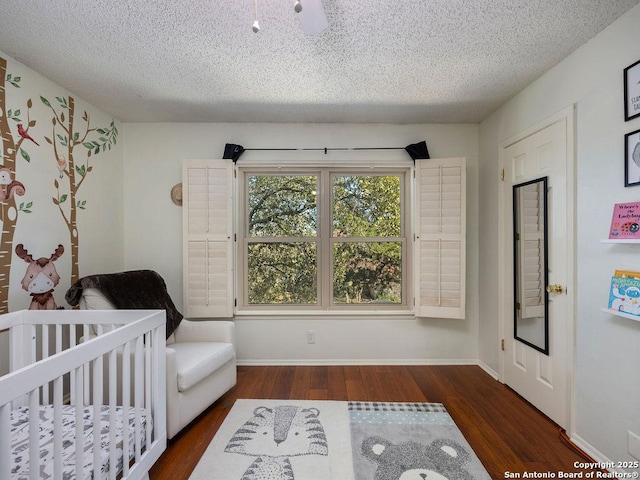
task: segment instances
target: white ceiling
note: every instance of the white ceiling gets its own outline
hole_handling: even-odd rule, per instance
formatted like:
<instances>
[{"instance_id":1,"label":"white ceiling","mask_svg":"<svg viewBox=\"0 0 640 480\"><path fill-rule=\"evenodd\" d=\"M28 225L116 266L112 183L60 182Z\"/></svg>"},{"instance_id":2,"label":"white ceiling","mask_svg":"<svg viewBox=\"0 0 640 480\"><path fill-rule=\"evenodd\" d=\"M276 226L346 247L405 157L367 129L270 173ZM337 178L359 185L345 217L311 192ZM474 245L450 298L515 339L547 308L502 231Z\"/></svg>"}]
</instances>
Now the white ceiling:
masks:
<instances>
[{"instance_id":1,"label":"white ceiling","mask_svg":"<svg viewBox=\"0 0 640 480\"><path fill-rule=\"evenodd\" d=\"M304 36L293 8L294 0L257 0L261 32L253 34L254 0L0 0L0 51L30 67L95 106L125 122L341 122L425 123L478 122L639 2L635 0L322 0L330 27L318 36Z\"/></svg>"}]
</instances>

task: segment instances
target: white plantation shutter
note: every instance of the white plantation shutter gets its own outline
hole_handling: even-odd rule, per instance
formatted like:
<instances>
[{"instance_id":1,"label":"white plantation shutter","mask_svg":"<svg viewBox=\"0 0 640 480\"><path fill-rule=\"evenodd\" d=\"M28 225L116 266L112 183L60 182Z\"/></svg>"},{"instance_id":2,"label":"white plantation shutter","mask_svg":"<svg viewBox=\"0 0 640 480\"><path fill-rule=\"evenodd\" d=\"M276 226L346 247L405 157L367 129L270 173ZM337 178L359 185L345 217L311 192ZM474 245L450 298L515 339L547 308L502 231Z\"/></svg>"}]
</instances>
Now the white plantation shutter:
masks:
<instances>
[{"instance_id":1,"label":"white plantation shutter","mask_svg":"<svg viewBox=\"0 0 640 480\"><path fill-rule=\"evenodd\" d=\"M464 158L432 159L416 161L416 226L416 281L415 308L416 316L423 317L452 318L465 318L466 202L466 162Z\"/></svg>"},{"instance_id":2,"label":"white plantation shutter","mask_svg":"<svg viewBox=\"0 0 640 480\"><path fill-rule=\"evenodd\" d=\"M544 280L544 228L542 183L533 183L519 188L520 200L523 207L519 228L519 246L521 250L521 257L524 261L524 266L521 270L519 282L522 293L521 318L544 317L545 313Z\"/></svg>"},{"instance_id":3,"label":"white plantation shutter","mask_svg":"<svg viewBox=\"0 0 640 480\"><path fill-rule=\"evenodd\" d=\"M231 317L233 313L233 213L233 163L229 160L185 160L183 164L183 288L185 317L192 318Z\"/></svg>"}]
</instances>

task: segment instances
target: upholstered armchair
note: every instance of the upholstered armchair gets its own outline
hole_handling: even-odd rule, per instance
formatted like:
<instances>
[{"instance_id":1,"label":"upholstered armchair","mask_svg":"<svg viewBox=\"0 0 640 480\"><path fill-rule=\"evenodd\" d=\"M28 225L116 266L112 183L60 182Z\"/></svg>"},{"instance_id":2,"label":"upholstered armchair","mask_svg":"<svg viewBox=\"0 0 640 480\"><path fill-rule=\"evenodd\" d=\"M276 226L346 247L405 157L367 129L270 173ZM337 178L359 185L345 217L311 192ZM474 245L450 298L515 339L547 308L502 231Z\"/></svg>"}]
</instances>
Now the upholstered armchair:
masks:
<instances>
[{"instance_id":1,"label":"upholstered armchair","mask_svg":"<svg viewBox=\"0 0 640 480\"><path fill-rule=\"evenodd\" d=\"M167 313L167 360L166 365L167 387L167 435L169 440L236 384L237 376L235 346L235 324L231 321L192 321L181 317L167 292L164 280L155 272L147 270L83 277L70 288L66 295L67 302L82 309L95 310L122 309L164 309Z\"/></svg>"}]
</instances>

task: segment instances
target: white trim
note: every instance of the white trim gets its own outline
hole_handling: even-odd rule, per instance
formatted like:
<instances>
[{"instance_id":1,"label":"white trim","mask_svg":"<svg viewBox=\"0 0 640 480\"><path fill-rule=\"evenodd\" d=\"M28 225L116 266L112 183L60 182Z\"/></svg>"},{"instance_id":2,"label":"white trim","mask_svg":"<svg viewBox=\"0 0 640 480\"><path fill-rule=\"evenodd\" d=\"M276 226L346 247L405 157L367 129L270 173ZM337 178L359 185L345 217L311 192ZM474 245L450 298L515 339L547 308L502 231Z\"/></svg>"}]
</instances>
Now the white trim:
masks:
<instances>
[{"instance_id":1,"label":"white trim","mask_svg":"<svg viewBox=\"0 0 640 480\"><path fill-rule=\"evenodd\" d=\"M487 364L481 360L478 360L478 366L483 369L486 373L496 380L499 381L499 374Z\"/></svg>"},{"instance_id":2,"label":"white trim","mask_svg":"<svg viewBox=\"0 0 640 480\"><path fill-rule=\"evenodd\" d=\"M340 317L346 317L357 320L413 320L418 318L412 310L401 309L395 310L373 310L363 311L362 309L356 310L321 310L317 309L301 310L257 310L241 309L235 314L234 319L239 321L248 320L289 320L293 317L304 317L305 320L335 320Z\"/></svg>"},{"instance_id":3,"label":"white trim","mask_svg":"<svg viewBox=\"0 0 640 480\"><path fill-rule=\"evenodd\" d=\"M315 168L338 167L359 168L390 168L394 169L407 168L412 168L415 163L411 160L403 160L361 159L347 159L325 158L304 160L283 158L276 161L272 160L258 159L244 159L240 158L235 164L241 168L263 168L272 169L281 167L292 168Z\"/></svg>"},{"instance_id":4,"label":"white trim","mask_svg":"<svg viewBox=\"0 0 640 480\"><path fill-rule=\"evenodd\" d=\"M590 444L577 434L569 435L570 441L583 451L597 463L614 465L615 463ZM622 472L622 470L606 469L612 472L618 471Z\"/></svg>"},{"instance_id":5,"label":"white trim","mask_svg":"<svg viewBox=\"0 0 640 480\"><path fill-rule=\"evenodd\" d=\"M237 215L237 240L235 249L237 268L235 313L239 316L289 316L328 315L335 316L346 315L413 314L412 254L411 233L411 206L410 201L413 165L412 161L342 161L318 162L293 160L275 163L271 161L237 161L238 202ZM315 177L318 191L318 211L315 237L251 237L247 231L246 219L249 196L247 189L247 179L253 175L298 175ZM280 304L250 304L248 300L248 270L247 245L251 243L276 243L301 242L315 244L318 257L317 270L317 304L284 306ZM331 214L333 207L332 182L333 176L341 174L387 176L398 177L400 182L401 214L401 231L398 237L332 237L331 232ZM334 302L332 280L333 276L332 251L334 243L351 243L356 242L397 243L401 245L402 259L402 298L400 303L388 305L380 303L342 305Z\"/></svg>"},{"instance_id":6,"label":"white trim","mask_svg":"<svg viewBox=\"0 0 640 480\"><path fill-rule=\"evenodd\" d=\"M356 366L360 365L365 366L380 366L384 365L395 366L444 366L448 365L465 366L478 366L482 367L477 359L237 359L237 366Z\"/></svg>"},{"instance_id":7,"label":"white trim","mask_svg":"<svg viewBox=\"0 0 640 480\"><path fill-rule=\"evenodd\" d=\"M576 197L575 179L576 157L575 105L572 104L543 121L518 134L511 137L499 145L499 171L505 171L504 150L515 143L540 131L560 121L565 120L567 132L566 142L567 154L566 177L567 199L567 218L573 220L567 224L567 237L571 245L571 253L566 260L567 264L567 291L571 292L573 302L568 302L567 312L568 320L566 351L567 355L567 424L565 429L571 438L575 422L575 390L576 354L575 350L576 324L576 306L577 298L575 294L576 276L576 217L575 213ZM511 292L510 284L505 273L505 260L502 255L498 255L498 318L499 338L505 338L505 321L512 313L505 311L506 299L506 292ZM498 212L498 252L506 252L505 223L505 189L503 183L499 189ZM505 382L505 358L504 351L499 351L499 381Z\"/></svg>"},{"instance_id":8,"label":"white trim","mask_svg":"<svg viewBox=\"0 0 640 480\"><path fill-rule=\"evenodd\" d=\"M509 138L499 145L500 150L503 150L520 141L562 120L567 119L569 127L569 122L573 127L575 111L575 105L571 105L566 107L555 114L527 129ZM574 144L572 144L568 150L569 151L573 152L574 148Z\"/></svg>"}]
</instances>

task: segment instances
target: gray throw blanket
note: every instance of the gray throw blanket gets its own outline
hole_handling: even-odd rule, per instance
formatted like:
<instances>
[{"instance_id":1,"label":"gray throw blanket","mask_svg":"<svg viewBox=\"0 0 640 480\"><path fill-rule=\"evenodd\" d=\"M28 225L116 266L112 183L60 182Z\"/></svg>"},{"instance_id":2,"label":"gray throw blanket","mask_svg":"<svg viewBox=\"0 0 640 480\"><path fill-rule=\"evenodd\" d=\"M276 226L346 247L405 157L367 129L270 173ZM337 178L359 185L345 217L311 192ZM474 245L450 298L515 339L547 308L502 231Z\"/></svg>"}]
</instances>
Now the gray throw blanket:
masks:
<instances>
[{"instance_id":1,"label":"gray throw blanket","mask_svg":"<svg viewBox=\"0 0 640 480\"><path fill-rule=\"evenodd\" d=\"M177 309L168 293L164 280L157 272L150 270L138 270L108 274L99 274L84 277L75 282L65 294L65 299L70 305L75 306L79 304L83 289L92 288L99 290L112 304L117 309L160 309L165 310L167 319L166 328L167 339L178 326L183 317Z\"/></svg>"}]
</instances>

